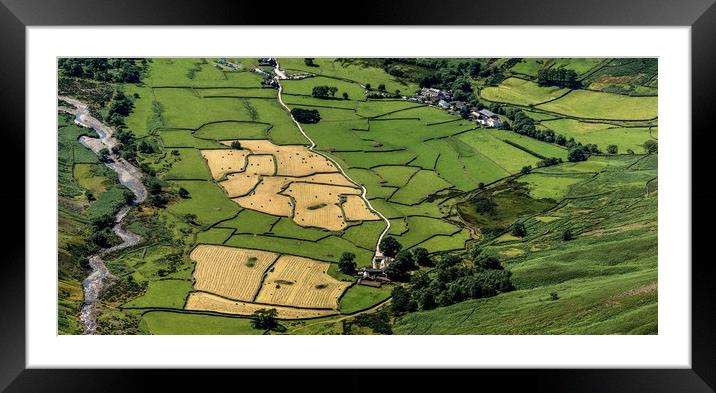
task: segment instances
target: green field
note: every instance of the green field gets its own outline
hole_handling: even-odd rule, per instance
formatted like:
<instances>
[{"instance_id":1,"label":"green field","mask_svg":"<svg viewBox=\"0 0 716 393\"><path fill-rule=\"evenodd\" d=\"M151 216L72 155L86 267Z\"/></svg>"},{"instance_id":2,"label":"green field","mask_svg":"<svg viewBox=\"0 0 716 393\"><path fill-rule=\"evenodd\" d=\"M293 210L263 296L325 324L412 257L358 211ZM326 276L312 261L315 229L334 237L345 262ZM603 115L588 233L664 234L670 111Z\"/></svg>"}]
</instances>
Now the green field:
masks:
<instances>
[{"instance_id":1,"label":"green field","mask_svg":"<svg viewBox=\"0 0 716 393\"><path fill-rule=\"evenodd\" d=\"M541 124L569 138L570 137L585 144L589 143L596 144L601 150L606 151L607 146L613 144L618 146L623 154L629 149L641 154L643 149L642 146L646 140L652 139L652 135L647 127L621 127L603 123L590 123L582 122L572 119L558 119L560 120L543 121Z\"/></svg>"},{"instance_id":2,"label":"green field","mask_svg":"<svg viewBox=\"0 0 716 393\"><path fill-rule=\"evenodd\" d=\"M542 87L533 82L527 80L515 78L508 78L498 86L485 88L480 93L481 97L494 102L508 103L527 106L536 105L543 102L556 99L568 92L568 90L554 87Z\"/></svg>"},{"instance_id":3,"label":"green field","mask_svg":"<svg viewBox=\"0 0 716 393\"><path fill-rule=\"evenodd\" d=\"M590 91L576 90L555 101L536 106L536 108L569 116L588 119L636 120L649 120L657 117L657 97L637 97Z\"/></svg>"},{"instance_id":4,"label":"green field","mask_svg":"<svg viewBox=\"0 0 716 393\"><path fill-rule=\"evenodd\" d=\"M147 333L151 334L166 335L235 335L239 334L242 335L263 334L263 330L253 329L248 318L234 318L226 316L219 316L195 314L160 311L151 311L142 315L142 324L146 327Z\"/></svg>"},{"instance_id":5,"label":"green field","mask_svg":"<svg viewBox=\"0 0 716 393\"><path fill-rule=\"evenodd\" d=\"M169 205L168 209L172 212L181 216L188 214L193 214L197 216L197 221L203 225L211 225L235 215L240 209L238 205L226 197L224 193L217 185L212 182L206 181L183 181L175 180L170 183L177 187L182 187L189 191L191 198L178 200Z\"/></svg>"},{"instance_id":6,"label":"green field","mask_svg":"<svg viewBox=\"0 0 716 393\"><path fill-rule=\"evenodd\" d=\"M348 314L360 311L371 307L389 298L390 297L393 286L389 285L384 285L379 288L375 288L362 285L353 285L343 295L340 302L340 309L342 314Z\"/></svg>"},{"instance_id":7,"label":"green field","mask_svg":"<svg viewBox=\"0 0 716 393\"><path fill-rule=\"evenodd\" d=\"M123 305L123 307L133 308L154 307L177 308L183 308L184 304L184 300L192 289L192 284L190 281L178 280L164 280L160 281L150 281L146 293L142 296Z\"/></svg>"}]
</instances>

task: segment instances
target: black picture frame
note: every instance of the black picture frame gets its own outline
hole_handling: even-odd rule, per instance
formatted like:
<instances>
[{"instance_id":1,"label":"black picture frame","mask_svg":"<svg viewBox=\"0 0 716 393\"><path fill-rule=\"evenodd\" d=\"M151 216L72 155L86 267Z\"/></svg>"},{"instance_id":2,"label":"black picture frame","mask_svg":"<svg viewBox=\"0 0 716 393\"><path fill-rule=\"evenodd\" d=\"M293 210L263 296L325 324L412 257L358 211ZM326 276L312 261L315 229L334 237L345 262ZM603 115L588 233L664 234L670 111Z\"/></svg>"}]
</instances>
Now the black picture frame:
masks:
<instances>
[{"instance_id":1,"label":"black picture frame","mask_svg":"<svg viewBox=\"0 0 716 393\"><path fill-rule=\"evenodd\" d=\"M585 392L707 392L716 389L716 317L716 286L712 283L716 270L706 251L712 232L708 229L716 214L710 204L716 200L716 194L710 186L710 150L716 134L712 119L716 96L716 7L713 0L560 0L533 2L518 0L484 1L453 0L433 1L363 1L351 9L332 14L330 10L337 10L337 2L313 1L306 7L292 7L290 12L271 12L266 3L245 1L119 0L0 0L0 121L4 145L8 147L0 156L2 166L7 186L0 193L6 222L4 239L5 252L0 267L2 282L0 286L0 388L10 391L117 391L136 390L140 379L161 379L164 392L171 389L205 391L207 379L216 382L235 380L237 371L26 369L25 341L25 235L25 211L34 208L25 202L25 109L25 61L26 26L97 25L281 25L338 23L356 25L494 25L691 26L692 84L692 211L698 213L692 215L692 367L688 369L628 369L470 370L468 379L507 381L508 387L520 386L534 390ZM283 370L280 375L288 380L301 373L300 381L308 382L303 371ZM381 391L399 386L397 379L382 378ZM359 376L345 370L333 372L330 378L343 379ZM258 381L275 376L255 370L251 372ZM202 373L201 378L186 378L187 373ZM668 261L686 266L690 261ZM325 16L318 10L329 10L330 16Z\"/></svg>"}]
</instances>

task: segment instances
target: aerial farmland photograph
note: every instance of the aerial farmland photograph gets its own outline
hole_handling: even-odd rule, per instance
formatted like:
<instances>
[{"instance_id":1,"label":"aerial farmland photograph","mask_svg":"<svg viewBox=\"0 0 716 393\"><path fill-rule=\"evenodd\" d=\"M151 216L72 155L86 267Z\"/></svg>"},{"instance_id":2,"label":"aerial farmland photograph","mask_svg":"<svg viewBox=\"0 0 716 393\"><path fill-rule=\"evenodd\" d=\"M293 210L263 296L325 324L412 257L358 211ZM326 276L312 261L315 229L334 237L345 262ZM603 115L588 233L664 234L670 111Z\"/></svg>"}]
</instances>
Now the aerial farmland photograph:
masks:
<instances>
[{"instance_id":1,"label":"aerial farmland photograph","mask_svg":"<svg viewBox=\"0 0 716 393\"><path fill-rule=\"evenodd\" d=\"M155 58L57 58L58 247L57 332L63 335L643 335L658 334L657 225L658 197L658 59L654 58Z\"/></svg>"}]
</instances>

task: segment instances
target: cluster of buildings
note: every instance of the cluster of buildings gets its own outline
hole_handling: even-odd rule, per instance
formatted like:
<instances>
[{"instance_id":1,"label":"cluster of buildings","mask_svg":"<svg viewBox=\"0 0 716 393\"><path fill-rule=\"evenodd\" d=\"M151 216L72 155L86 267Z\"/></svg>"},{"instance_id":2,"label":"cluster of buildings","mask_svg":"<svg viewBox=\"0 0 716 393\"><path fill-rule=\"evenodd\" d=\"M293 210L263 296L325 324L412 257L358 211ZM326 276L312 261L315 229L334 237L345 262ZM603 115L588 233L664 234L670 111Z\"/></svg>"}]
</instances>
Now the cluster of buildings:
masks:
<instances>
[{"instance_id":1,"label":"cluster of buildings","mask_svg":"<svg viewBox=\"0 0 716 393\"><path fill-rule=\"evenodd\" d=\"M469 115L471 119L481 125L496 128L500 126L500 120L498 115L486 109L480 109L473 107L468 109L468 104L464 101L454 100L451 90L444 90L433 88L421 88L421 90L413 96L407 99L410 101L436 106L442 109L458 113L469 110Z\"/></svg>"},{"instance_id":2,"label":"cluster of buildings","mask_svg":"<svg viewBox=\"0 0 716 393\"><path fill-rule=\"evenodd\" d=\"M361 285L379 288L384 284L390 283L391 281L386 275L383 269L369 268L363 267L357 270L356 274L358 278L356 284Z\"/></svg>"}]
</instances>

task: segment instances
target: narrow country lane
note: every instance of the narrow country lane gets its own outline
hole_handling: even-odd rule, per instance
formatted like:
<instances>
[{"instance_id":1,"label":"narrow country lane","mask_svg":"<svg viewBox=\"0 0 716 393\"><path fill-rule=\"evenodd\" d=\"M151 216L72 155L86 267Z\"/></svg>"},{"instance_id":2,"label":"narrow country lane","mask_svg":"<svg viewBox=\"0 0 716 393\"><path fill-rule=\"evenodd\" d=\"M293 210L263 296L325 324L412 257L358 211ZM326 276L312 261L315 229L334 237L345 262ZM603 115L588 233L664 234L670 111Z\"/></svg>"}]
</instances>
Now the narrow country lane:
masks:
<instances>
[{"instance_id":1,"label":"narrow country lane","mask_svg":"<svg viewBox=\"0 0 716 393\"><path fill-rule=\"evenodd\" d=\"M316 144L306 133L299 122L292 115L287 105L283 102L282 95L282 90L281 79L287 79L285 72L281 70L278 62L276 62L276 66L274 67L275 79L278 85L278 102L288 111L291 118L298 128L301 133L310 143L309 150L321 155L333 163L346 178L353 183L361 187L362 190L361 197L365 202L369 209L377 214L387 225L380 235L377 241L375 251L376 255L381 255L379 248L380 243L389 230L391 225L389 220L380 212L374 208L366 196L367 192L366 187L352 179L335 160L319 151L315 151ZM373 267L376 268L375 264Z\"/></svg>"}]
</instances>

